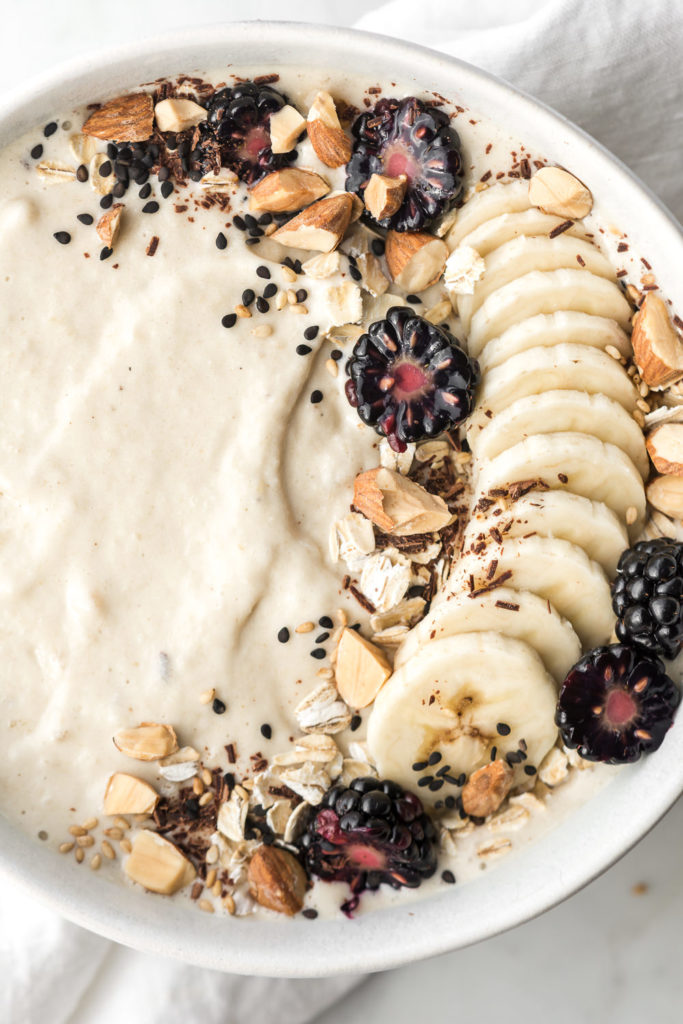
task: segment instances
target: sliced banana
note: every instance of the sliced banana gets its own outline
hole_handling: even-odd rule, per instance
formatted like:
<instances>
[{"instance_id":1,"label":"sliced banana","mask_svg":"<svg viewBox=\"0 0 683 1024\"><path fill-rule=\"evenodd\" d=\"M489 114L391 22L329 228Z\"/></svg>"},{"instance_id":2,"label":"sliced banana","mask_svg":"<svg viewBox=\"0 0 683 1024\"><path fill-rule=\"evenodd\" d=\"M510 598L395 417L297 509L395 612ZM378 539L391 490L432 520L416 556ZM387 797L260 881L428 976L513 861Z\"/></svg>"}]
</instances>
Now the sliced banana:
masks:
<instances>
[{"instance_id":1,"label":"sliced banana","mask_svg":"<svg viewBox=\"0 0 683 1024\"><path fill-rule=\"evenodd\" d=\"M620 288L615 284L586 270L559 269L547 272L533 271L523 275L489 295L472 319L468 342L470 354L476 358L486 343L520 321L539 314L547 314L562 310L573 310L615 319L624 328L628 328L632 310Z\"/></svg>"},{"instance_id":2,"label":"sliced banana","mask_svg":"<svg viewBox=\"0 0 683 1024\"><path fill-rule=\"evenodd\" d=\"M621 449L636 466L645 481L649 475L649 461L642 431L631 415L618 403L601 393L589 394L582 390L552 390L518 399L490 419L481 430L474 429L467 436L474 456L483 463L528 437L534 435L566 431L572 431L590 434Z\"/></svg>"},{"instance_id":3,"label":"sliced banana","mask_svg":"<svg viewBox=\"0 0 683 1024\"><path fill-rule=\"evenodd\" d=\"M449 592L463 593L471 575L475 593L508 572L512 575L504 580L506 586L520 590L528 590L549 601L563 617L569 620L585 648L590 649L606 642L611 634L614 624L609 583L602 568L587 556L583 550L573 543L556 538L532 536L509 539L499 546L490 546L480 555L468 555L461 558L447 588Z\"/></svg>"},{"instance_id":4,"label":"sliced banana","mask_svg":"<svg viewBox=\"0 0 683 1024\"><path fill-rule=\"evenodd\" d=\"M478 491L484 494L522 480L541 480L552 490L565 488L572 492L606 504L624 521L633 517L628 510L635 509L635 520L630 525L633 537L641 530L644 522L646 502L643 481L634 464L619 448L583 433L564 432L530 437L508 449L480 468L477 483Z\"/></svg>"},{"instance_id":5,"label":"sliced banana","mask_svg":"<svg viewBox=\"0 0 683 1024\"><path fill-rule=\"evenodd\" d=\"M486 257L484 275L474 286L473 294L458 296L458 311L464 330L469 331L472 317L489 295L530 271L551 271L562 268L576 268L580 261L585 270L609 280L616 281L616 273L610 261L590 242L562 235L554 239L543 237L520 237L501 246Z\"/></svg>"},{"instance_id":6,"label":"sliced banana","mask_svg":"<svg viewBox=\"0 0 683 1024\"><path fill-rule=\"evenodd\" d=\"M531 208L520 212L506 212L485 221L461 239L458 244L473 248L483 257L487 256L490 252L517 237L542 235L550 236L551 232L562 224L566 223L565 219L555 215L547 214L536 208ZM563 232L564 236L585 237L586 229L579 221Z\"/></svg>"},{"instance_id":7,"label":"sliced banana","mask_svg":"<svg viewBox=\"0 0 683 1024\"><path fill-rule=\"evenodd\" d=\"M475 410L468 423L467 430L468 443L473 435L482 431L489 421L514 402L530 395L537 395L552 390L577 390L592 394L601 393L620 404L630 414L636 409L639 396L631 380L620 363L600 349L579 345L560 344L550 348L538 347L512 357L486 374L480 387Z\"/></svg>"},{"instance_id":8,"label":"sliced banana","mask_svg":"<svg viewBox=\"0 0 683 1024\"><path fill-rule=\"evenodd\" d=\"M614 320L568 309L549 314L540 314L514 325L498 337L490 340L478 355L481 371L483 375L512 357L535 347L550 347L561 343L578 344L603 349L611 345L626 357L633 353L628 335Z\"/></svg>"},{"instance_id":9,"label":"sliced banana","mask_svg":"<svg viewBox=\"0 0 683 1024\"><path fill-rule=\"evenodd\" d=\"M428 643L467 632L491 631L524 641L537 651L547 670L558 683L562 682L571 668L581 657L581 644L572 626L544 599L528 591L520 591L502 587L472 599L465 595L436 604L425 618L412 629L396 653L393 668L398 669Z\"/></svg>"},{"instance_id":10,"label":"sliced banana","mask_svg":"<svg viewBox=\"0 0 683 1024\"><path fill-rule=\"evenodd\" d=\"M490 543L492 537L502 536L506 539L533 534L544 537L556 537L579 546L588 556L602 567L609 577L614 577L618 560L629 544L627 531L614 512L604 504L567 491L532 491L518 499L503 514L493 517L490 512L476 515L468 524L463 543L463 551L467 551L483 537Z\"/></svg>"},{"instance_id":11,"label":"sliced banana","mask_svg":"<svg viewBox=\"0 0 683 1024\"><path fill-rule=\"evenodd\" d=\"M556 687L538 655L526 643L491 632L464 633L428 644L393 674L379 693L368 721L367 744L381 777L393 778L431 803L460 789L447 780L435 791L430 786L418 787L420 777L438 778L436 772L447 767L449 779L467 776L490 761L493 746L500 758L517 750L522 742L528 757L514 768L517 784L525 780L524 765L538 766L555 741L557 732L554 722ZM424 762L437 752L442 756L437 764L419 772L412 765ZM510 732L503 737L498 731L498 724L508 725Z\"/></svg>"},{"instance_id":12,"label":"sliced banana","mask_svg":"<svg viewBox=\"0 0 683 1024\"><path fill-rule=\"evenodd\" d=\"M521 180L507 184L496 184L475 195L459 210L455 224L446 237L446 242L451 250L457 247L464 238L485 222L505 213L512 213L529 209L531 205L528 196L528 181Z\"/></svg>"}]
</instances>

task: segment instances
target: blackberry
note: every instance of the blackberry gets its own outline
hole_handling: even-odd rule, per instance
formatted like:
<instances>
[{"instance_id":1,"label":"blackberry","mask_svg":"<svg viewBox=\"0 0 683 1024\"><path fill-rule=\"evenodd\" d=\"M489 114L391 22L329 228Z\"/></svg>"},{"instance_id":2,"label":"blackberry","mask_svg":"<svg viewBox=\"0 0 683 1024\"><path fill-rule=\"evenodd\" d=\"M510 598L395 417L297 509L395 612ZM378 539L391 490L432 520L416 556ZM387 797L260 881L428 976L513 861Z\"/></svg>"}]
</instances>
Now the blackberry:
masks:
<instances>
[{"instance_id":1,"label":"blackberry","mask_svg":"<svg viewBox=\"0 0 683 1024\"><path fill-rule=\"evenodd\" d=\"M680 693L674 682L667 676L663 663L644 649L620 644L597 648L585 655L570 671L560 690L555 720L568 747L577 748L580 756L588 760L619 764L637 761L641 755L658 749L673 720L674 713L680 701Z\"/></svg>"},{"instance_id":2,"label":"blackberry","mask_svg":"<svg viewBox=\"0 0 683 1024\"><path fill-rule=\"evenodd\" d=\"M425 228L451 207L460 196L462 189L463 164L459 138L446 113L414 97L408 97L401 100L383 98L370 110L358 117L352 128L354 140L353 153L346 169L345 189L362 197L371 175L377 173L395 177L406 174L408 184L402 205L394 215L379 221L382 227L400 231L416 231Z\"/></svg>"},{"instance_id":3,"label":"blackberry","mask_svg":"<svg viewBox=\"0 0 683 1024\"><path fill-rule=\"evenodd\" d=\"M366 890L377 890L383 883L395 888L407 887L414 888L433 875L437 866L435 843L437 834L418 797L391 780L364 777L354 779L349 786L335 785L326 793L320 808L311 820L299 842L307 872L327 881L344 881L349 883L352 895L341 907L349 917L358 906L361 893Z\"/></svg>"},{"instance_id":4,"label":"blackberry","mask_svg":"<svg viewBox=\"0 0 683 1024\"><path fill-rule=\"evenodd\" d=\"M616 634L623 643L636 643L670 659L675 658L683 646L683 544L668 537L638 543L622 554L617 567L617 575L612 588L612 604L617 617Z\"/></svg>"},{"instance_id":5,"label":"blackberry","mask_svg":"<svg viewBox=\"0 0 683 1024\"><path fill-rule=\"evenodd\" d=\"M213 140L219 145L222 166L230 167L247 186L253 184L266 174L290 164L296 157L296 150L281 154L272 154L269 130L269 118L288 102L286 97L268 85L259 85L253 82L245 82L232 87L222 89L215 94L208 109L208 132L203 142L204 146Z\"/></svg>"},{"instance_id":6,"label":"blackberry","mask_svg":"<svg viewBox=\"0 0 683 1024\"><path fill-rule=\"evenodd\" d=\"M386 319L373 323L359 339L346 365L347 376L346 393L351 405L357 408L360 418L387 437L394 450L403 451L407 443L431 437L462 422L472 409L479 373L478 364L467 356L454 336L446 329L432 324L407 307L393 307L388 310Z\"/></svg>"}]
</instances>

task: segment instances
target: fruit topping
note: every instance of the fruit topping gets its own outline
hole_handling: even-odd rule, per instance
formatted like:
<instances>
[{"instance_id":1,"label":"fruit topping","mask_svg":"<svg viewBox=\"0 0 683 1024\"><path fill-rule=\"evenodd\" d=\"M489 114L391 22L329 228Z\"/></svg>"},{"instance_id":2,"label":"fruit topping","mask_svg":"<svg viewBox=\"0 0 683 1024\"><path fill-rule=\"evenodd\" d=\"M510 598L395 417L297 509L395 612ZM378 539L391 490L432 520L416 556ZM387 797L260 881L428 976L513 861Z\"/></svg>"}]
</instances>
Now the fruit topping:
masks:
<instances>
[{"instance_id":1,"label":"fruit topping","mask_svg":"<svg viewBox=\"0 0 683 1024\"><path fill-rule=\"evenodd\" d=\"M362 777L353 780L348 788L337 784L327 792L318 811L313 817L299 842L303 852L308 873L327 881L347 881L350 885L352 897L343 904L342 909L349 917L357 907L361 893L366 890L377 890L383 883L395 888L407 887L414 888L434 874L437 864L435 845L437 833L419 798L393 781Z\"/></svg>"},{"instance_id":2,"label":"fruit topping","mask_svg":"<svg viewBox=\"0 0 683 1024\"><path fill-rule=\"evenodd\" d=\"M580 756L588 760L619 764L637 761L641 755L658 749L672 723L675 711L680 701L680 693L676 685L667 675L661 661L641 648L616 644L597 648L585 655L572 669L561 687L555 719L566 745L577 749Z\"/></svg>"},{"instance_id":3,"label":"fruit topping","mask_svg":"<svg viewBox=\"0 0 683 1024\"><path fill-rule=\"evenodd\" d=\"M479 376L478 364L469 358L450 331L432 324L406 307L391 307L385 319L371 324L367 332L360 337L346 366L348 377L346 392L350 404L356 408L362 421L387 437L392 448L402 452L408 443L434 437L443 431L461 423L470 413Z\"/></svg>"},{"instance_id":4,"label":"fruit topping","mask_svg":"<svg viewBox=\"0 0 683 1024\"><path fill-rule=\"evenodd\" d=\"M266 174L286 166L295 159L295 150L284 153L274 154L272 150L269 124L271 116L282 109L287 103L286 98L271 86L245 82L217 91L209 107L208 118L210 133L219 145L222 165L231 168L246 185L253 184Z\"/></svg>"},{"instance_id":5,"label":"fruit topping","mask_svg":"<svg viewBox=\"0 0 683 1024\"><path fill-rule=\"evenodd\" d=\"M374 174L396 179L406 177L405 193L396 212L377 221L384 227L400 231L416 231L428 226L454 204L462 191L462 161L459 139L446 113L414 97L408 97L401 100L384 98L357 119L352 128L354 139L353 155L347 165L346 189L362 197Z\"/></svg>"},{"instance_id":6,"label":"fruit topping","mask_svg":"<svg viewBox=\"0 0 683 1024\"><path fill-rule=\"evenodd\" d=\"M675 658L683 645L683 545L670 537L638 542L622 554L617 566L617 576L613 586L613 608L618 618L616 626L617 637L624 643L634 643L669 658Z\"/></svg>"}]
</instances>

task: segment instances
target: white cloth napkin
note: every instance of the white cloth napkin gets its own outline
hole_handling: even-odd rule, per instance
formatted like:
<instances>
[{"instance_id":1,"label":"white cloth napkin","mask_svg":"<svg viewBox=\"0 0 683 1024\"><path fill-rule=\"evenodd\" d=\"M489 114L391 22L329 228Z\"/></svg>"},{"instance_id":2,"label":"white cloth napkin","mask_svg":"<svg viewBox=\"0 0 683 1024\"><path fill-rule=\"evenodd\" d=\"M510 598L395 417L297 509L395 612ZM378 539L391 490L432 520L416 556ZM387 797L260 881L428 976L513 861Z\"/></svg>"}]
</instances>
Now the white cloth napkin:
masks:
<instances>
[{"instance_id":1,"label":"white cloth napkin","mask_svg":"<svg viewBox=\"0 0 683 1024\"><path fill-rule=\"evenodd\" d=\"M683 49L683 3L673 0L533 0L477 0L476 5L449 0L395 0L363 16L358 27L423 43L490 70L560 110L603 142L648 183L679 217L683 217L683 175L680 168L683 133L680 60ZM305 1024L357 982L354 977L310 982L243 978L198 969L126 949L73 926L0 881L0 1020L5 1024L101 1024L195 1024Z\"/></svg>"}]
</instances>

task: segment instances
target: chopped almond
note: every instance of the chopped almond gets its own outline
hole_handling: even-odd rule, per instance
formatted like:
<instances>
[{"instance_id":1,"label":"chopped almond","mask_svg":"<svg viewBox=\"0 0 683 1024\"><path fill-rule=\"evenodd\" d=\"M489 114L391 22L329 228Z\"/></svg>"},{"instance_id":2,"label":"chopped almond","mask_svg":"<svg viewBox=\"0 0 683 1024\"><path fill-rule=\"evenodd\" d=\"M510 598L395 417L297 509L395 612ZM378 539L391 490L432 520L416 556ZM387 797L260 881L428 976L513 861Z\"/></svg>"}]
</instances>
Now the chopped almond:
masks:
<instances>
[{"instance_id":1,"label":"chopped almond","mask_svg":"<svg viewBox=\"0 0 683 1024\"><path fill-rule=\"evenodd\" d=\"M372 217L379 221L392 216L398 211L402 204L407 186L407 175L392 177L375 173L371 176L364 193L364 200L365 206Z\"/></svg>"},{"instance_id":2,"label":"chopped almond","mask_svg":"<svg viewBox=\"0 0 683 1024\"><path fill-rule=\"evenodd\" d=\"M500 806L512 787L513 779L513 770L505 761L498 759L477 770L472 774L462 790L462 805L466 814L479 818L485 818L494 813Z\"/></svg>"},{"instance_id":3,"label":"chopped almond","mask_svg":"<svg viewBox=\"0 0 683 1024\"><path fill-rule=\"evenodd\" d=\"M669 423L658 428L650 434L647 440L647 448L655 468L662 474L683 477L683 424Z\"/></svg>"},{"instance_id":4,"label":"chopped almond","mask_svg":"<svg viewBox=\"0 0 683 1024\"><path fill-rule=\"evenodd\" d=\"M154 109L154 115L158 129L163 132L171 132L178 133L197 125L208 118L208 111L192 100L185 98L168 98L157 103Z\"/></svg>"},{"instance_id":5,"label":"chopped almond","mask_svg":"<svg viewBox=\"0 0 683 1024\"><path fill-rule=\"evenodd\" d=\"M261 845L256 850L249 863L248 878L252 897L261 905L292 917L302 909L307 885L306 873L297 858L284 849L270 845Z\"/></svg>"},{"instance_id":6,"label":"chopped almond","mask_svg":"<svg viewBox=\"0 0 683 1024\"><path fill-rule=\"evenodd\" d=\"M148 761L164 758L178 750L177 735L172 727L164 724L154 723L142 723L134 728L120 730L113 738L114 744L120 751L128 756L139 760Z\"/></svg>"},{"instance_id":7,"label":"chopped almond","mask_svg":"<svg viewBox=\"0 0 683 1024\"><path fill-rule=\"evenodd\" d=\"M105 791L103 808L105 814L111 815L126 814L150 814L154 810L160 796L153 787L143 780L135 776L125 773L115 773L110 777Z\"/></svg>"},{"instance_id":8,"label":"chopped almond","mask_svg":"<svg viewBox=\"0 0 683 1024\"><path fill-rule=\"evenodd\" d=\"M165 895L171 895L194 880L196 876L196 872L192 864L173 843L155 832L148 830L143 830L138 833L133 841L132 851L125 862L124 869L129 878L150 891Z\"/></svg>"},{"instance_id":9,"label":"chopped almond","mask_svg":"<svg viewBox=\"0 0 683 1024\"><path fill-rule=\"evenodd\" d=\"M664 301L655 292L648 292L642 305L635 318L632 340L635 359L644 380L650 388L659 389L683 378L683 342L673 327Z\"/></svg>"},{"instance_id":10,"label":"chopped almond","mask_svg":"<svg viewBox=\"0 0 683 1024\"><path fill-rule=\"evenodd\" d=\"M389 282L382 270L379 260L371 253L364 253L357 257L356 265L358 270L362 276L362 281L364 288L376 297L384 294L389 289Z\"/></svg>"},{"instance_id":11,"label":"chopped almond","mask_svg":"<svg viewBox=\"0 0 683 1024\"><path fill-rule=\"evenodd\" d=\"M436 282L442 274L449 254L448 246L443 240L427 233L415 232L401 232L389 231L387 235L385 255L391 276L398 286L408 292L420 292Z\"/></svg>"},{"instance_id":12,"label":"chopped almond","mask_svg":"<svg viewBox=\"0 0 683 1024\"><path fill-rule=\"evenodd\" d=\"M262 178L249 192L249 206L251 211L286 212L295 212L323 197L329 192L329 185L322 177L313 172L298 168L286 168L271 173Z\"/></svg>"},{"instance_id":13,"label":"chopped almond","mask_svg":"<svg viewBox=\"0 0 683 1024\"><path fill-rule=\"evenodd\" d=\"M530 203L544 212L573 220L582 219L590 213L593 203L593 197L588 188L572 174L559 167L543 167L536 172L530 181L528 194Z\"/></svg>"},{"instance_id":14,"label":"chopped almond","mask_svg":"<svg viewBox=\"0 0 683 1024\"><path fill-rule=\"evenodd\" d=\"M379 468L357 475L354 485L354 507L385 532L397 536L408 536L441 530L450 523L452 517L445 502L438 496L431 494L424 488L396 472L386 468Z\"/></svg>"},{"instance_id":15,"label":"chopped almond","mask_svg":"<svg viewBox=\"0 0 683 1024\"><path fill-rule=\"evenodd\" d=\"M82 127L83 135L93 136L107 141L128 142L146 141L151 137L154 127L154 109L152 97L146 93L134 93L112 99L93 112Z\"/></svg>"},{"instance_id":16,"label":"chopped almond","mask_svg":"<svg viewBox=\"0 0 683 1024\"><path fill-rule=\"evenodd\" d=\"M379 691L391 674L391 667L382 651L359 634L356 630L344 629L338 644L335 672L338 693L351 708L364 708L373 702Z\"/></svg>"},{"instance_id":17,"label":"chopped almond","mask_svg":"<svg viewBox=\"0 0 683 1024\"><path fill-rule=\"evenodd\" d=\"M288 153L294 149L299 138L306 126L306 121L299 112L292 105L285 105L279 110L272 114L268 125L271 144L271 149L274 154Z\"/></svg>"},{"instance_id":18,"label":"chopped almond","mask_svg":"<svg viewBox=\"0 0 683 1024\"><path fill-rule=\"evenodd\" d=\"M285 245L303 249L329 252L337 248L343 237L349 224L353 206L351 196L347 194L340 194L317 201L276 231L271 237Z\"/></svg>"},{"instance_id":19,"label":"chopped almond","mask_svg":"<svg viewBox=\"0 0 683 1024\"><path fill-rule=\"evenodd\" d=\"M114 248L120 232L122 212L123 214L124 204L116 203L105 212L98 222L96 228L98 234L105 246L111 249Z\"/></svg>"},{"instance_id":20,"label":"chopped almond","mask_svg":"<svg viewBox=\"0 0 683 1024\"><path fill-rule=\"evenodd\" d=\"M322 91L317 94L309 111L307 125L309 138L316 154L323 164L331 168L341 167L351 159L351 143L341 126L332 96L327 92Z\"/></svg>"}]
</instances>

